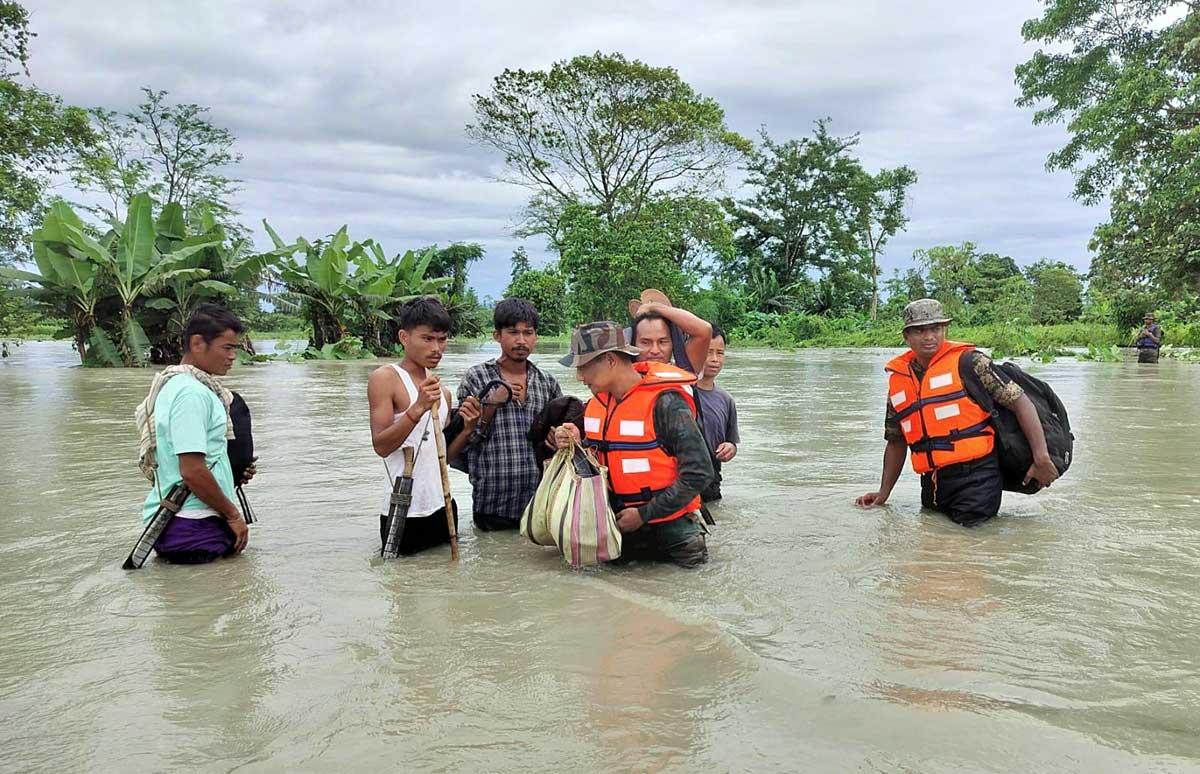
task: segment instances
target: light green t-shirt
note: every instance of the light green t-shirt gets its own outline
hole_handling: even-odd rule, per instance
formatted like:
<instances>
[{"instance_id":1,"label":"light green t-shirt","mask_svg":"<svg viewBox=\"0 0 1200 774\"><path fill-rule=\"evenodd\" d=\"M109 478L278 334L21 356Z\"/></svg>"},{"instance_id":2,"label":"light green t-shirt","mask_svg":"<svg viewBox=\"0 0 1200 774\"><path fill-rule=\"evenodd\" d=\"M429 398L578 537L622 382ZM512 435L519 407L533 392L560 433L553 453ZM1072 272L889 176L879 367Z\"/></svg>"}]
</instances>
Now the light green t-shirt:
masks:
<instances>
[{"instance_id":1,"label":"light green t-shirt","mask_svg":"<svg viewBox=\"0 0 1200 774\"><path fill-rule=\"evenodd\" d=\"M143 523L149 520L158 507L161 497L165 497L173 485L181 481L178 455L184 453L205 453L205 461L222 491L231 501L236 497L226 437L226 409L218 396L191 375L181 374L171 378L160 391L155 401L154 416L157 443L158 487L152 486L143 505ZM178 516L186 518L201 518L218 514L193 495L184 504Z\"/></svg>"}]
</instances>

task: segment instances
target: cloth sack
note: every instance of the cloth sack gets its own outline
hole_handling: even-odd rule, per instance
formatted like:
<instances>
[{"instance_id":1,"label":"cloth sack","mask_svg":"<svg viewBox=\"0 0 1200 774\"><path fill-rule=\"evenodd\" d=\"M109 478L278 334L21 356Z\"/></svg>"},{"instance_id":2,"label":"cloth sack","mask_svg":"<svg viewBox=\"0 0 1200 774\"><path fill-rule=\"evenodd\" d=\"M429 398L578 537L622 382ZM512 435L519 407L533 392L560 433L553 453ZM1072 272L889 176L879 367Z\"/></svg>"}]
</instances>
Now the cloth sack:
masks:
<instances>
[{"instance_id":1,"label":"cloth sack","mask_svg":"<svg viewBox=\"0 0 1200 774\"><path fill-rule=\"evenodd\" d=\"M608 499L608 471L579 446L558 450L550 461L538 489L522 514L520 533L536 544L557 546L564 561L574 567L591 566L614 560L621 555L622 537Z\"/></svg>"}]
</instances>

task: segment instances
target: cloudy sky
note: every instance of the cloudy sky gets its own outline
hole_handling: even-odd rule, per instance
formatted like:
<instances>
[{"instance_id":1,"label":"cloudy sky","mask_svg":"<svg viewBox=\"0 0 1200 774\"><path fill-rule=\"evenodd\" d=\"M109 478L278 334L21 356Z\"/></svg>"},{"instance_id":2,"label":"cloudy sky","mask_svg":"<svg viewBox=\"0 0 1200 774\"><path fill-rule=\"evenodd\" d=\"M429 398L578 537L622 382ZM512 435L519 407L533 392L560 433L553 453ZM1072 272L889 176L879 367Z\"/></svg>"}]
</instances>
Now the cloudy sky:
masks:
<instances>
[{"instance_id":1,"label":"cloudy sky","mask_svg":"<svg viewBox=\"0 0 1200 774\"><path fill-rule=\"evenodd\" d=\"M1065 140L1062 127L1032 127L1029 112L1015 107L1014 66L1033 52L1019 37L1021 21L1039 13L1039 0L712 2L560 2L517 0L501 3L335 1L269 2L218 0L146 3L121 0L26 0L35 33L30 65L35 83L74 104L124 110L137 104L141 85L170 91L173 99L211 106L213 121L234 131L244 160L235 173L245 181L239 205L263 246L268 242L258 223L265 216L284 237L325 235L346 222L353 238L375 237L391 253L434 242L475 241L485 245L487 258L473 269L472 284L484 295L498 295L507 281L509 256L519 243L510 233L526 197L525 190L498 182L500 158L467 140L463 128L472 119L471 98L505 68L540 68L581 53L618 51L651 64L674 66L686 81L724 106L730 128L751 136L764 126L777 140L803 136L818 117L829 116L836 134L861 133L860 156L870 169L907 163L918 171L908 230L892 242L884 258L885 271L910 265L913 249L968 240L1027 264L1044 256L1087 267L1087 237L1104 212L1070 200L1071 177L1044 172L1044 157ZM525 244L534 259L548 257L539 239Z\"/></svg>"}]
</instances>

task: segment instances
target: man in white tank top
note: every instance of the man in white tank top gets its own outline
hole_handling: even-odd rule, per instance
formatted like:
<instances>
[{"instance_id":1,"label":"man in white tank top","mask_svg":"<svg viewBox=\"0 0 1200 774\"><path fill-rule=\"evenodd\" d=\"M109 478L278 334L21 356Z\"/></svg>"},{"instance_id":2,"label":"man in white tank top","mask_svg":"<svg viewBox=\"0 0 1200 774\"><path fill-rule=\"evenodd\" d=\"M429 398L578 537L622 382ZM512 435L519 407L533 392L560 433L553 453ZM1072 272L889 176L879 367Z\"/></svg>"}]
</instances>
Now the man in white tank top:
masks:
<instances>
[{"instance_id":1,"label":"man in white tank top","mask_svg":"<svg viewBox=\"0 0 1200 774\"><path fill-rule=\"evenodd\" d=\"M401 474L404 466L401 448L410 447L416 451L411 504L400 547L400 554L409 555L450 541L431 408L438 404L438 418L443 429L448 425L453 401L452 395L430 371L438 366L446 348L451 321L444 307L435 298L425 297L406 302L399 311L399 340L405 351L400 363L377 368L367 380L373 450L383 459L388 476L380 518L381 543L386 537L388 502L395 477ZM451 459L460 451L478 422L481 413L478 399L468 398L460 410L465 429L449 445L446 456ZM455 525L458 521L457 504L453 504Z\"/></svg>"}]
</instances>

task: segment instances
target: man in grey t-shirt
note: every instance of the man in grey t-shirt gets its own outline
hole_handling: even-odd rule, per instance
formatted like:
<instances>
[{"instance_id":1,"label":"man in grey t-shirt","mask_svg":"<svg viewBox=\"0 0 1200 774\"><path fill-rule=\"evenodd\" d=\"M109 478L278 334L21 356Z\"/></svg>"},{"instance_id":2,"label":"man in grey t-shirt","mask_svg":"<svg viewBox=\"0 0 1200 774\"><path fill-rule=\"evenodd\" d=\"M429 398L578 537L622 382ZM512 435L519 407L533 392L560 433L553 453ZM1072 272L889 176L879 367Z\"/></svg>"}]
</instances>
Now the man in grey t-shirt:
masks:
<instances>
[{"instance_id":1,"label":"man in grey t-shirt","mask_svg":"<svg viewBox=\"0 0 1200 774\"><path fill-rule=\"evenodd\" d=\"M702 430L708 444L713 453L716 476L710 486L702 492L702 501L711 502L722 498L720 487L722 463L730 462L737 453L737 446L740 442L736 406L732 396L725 390L716 386L715 381L724 365L726 338L724 333L718 326L712 325L713 333L701 377L695 386L696 396L701 406L701 413L704 418Z\"/></svg>"}]
</instances>

